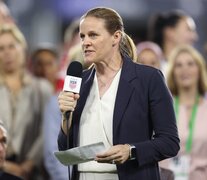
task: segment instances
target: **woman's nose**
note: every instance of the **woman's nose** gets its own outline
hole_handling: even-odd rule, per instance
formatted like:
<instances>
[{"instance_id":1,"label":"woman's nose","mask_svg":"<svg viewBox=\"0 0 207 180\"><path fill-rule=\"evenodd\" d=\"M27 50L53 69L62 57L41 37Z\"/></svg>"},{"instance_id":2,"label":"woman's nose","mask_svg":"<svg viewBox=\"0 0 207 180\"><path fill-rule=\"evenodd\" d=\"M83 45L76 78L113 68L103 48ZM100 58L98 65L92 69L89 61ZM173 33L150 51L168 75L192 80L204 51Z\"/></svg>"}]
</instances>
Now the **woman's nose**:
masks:
<instances>
[{"instance_id":1,"label":"woman's nose","mask_svg":"<svg viewBox=\"0 0 207 180\"><path fill-rule=\"evenodd\" d=\"M86 46L91 45L91 42L89 38L87 37L85 37L82 42L83 45Z\"/></svg>"}]
</instances>

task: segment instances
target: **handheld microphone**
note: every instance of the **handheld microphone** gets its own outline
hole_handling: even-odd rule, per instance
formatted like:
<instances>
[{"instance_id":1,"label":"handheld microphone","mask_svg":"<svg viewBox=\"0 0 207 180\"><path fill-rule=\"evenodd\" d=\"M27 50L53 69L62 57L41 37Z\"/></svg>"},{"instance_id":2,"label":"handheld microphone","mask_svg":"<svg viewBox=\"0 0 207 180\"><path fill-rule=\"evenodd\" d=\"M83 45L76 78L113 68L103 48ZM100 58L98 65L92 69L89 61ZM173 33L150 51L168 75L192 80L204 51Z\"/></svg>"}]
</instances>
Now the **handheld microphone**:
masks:
<instances>
[{"instance_id":1,"label":"handheld microphone","mask_svg":"<svg viewBox=\"0 0 207 180\"><path fill-rule=\"evenodd\" d=\"M83 71L82 64L80 62L76 61L72 61L68 67L66 76L65 78L63 90L66 91L72 92L75 93L79 93L80 91L81 84L82 78L81 79L82 73L82 69ZM67 111L65 115L66 115L66 119L68 120L70 116L70 111Z\"/></svg>"},{"instance_id":2,"label":"handheld microphone","mask_svg":"<svg viewBox=\"0 0 207 180\"><path fill-rule=\"evenodd\" d=\"M82 79L81 77L82 75L82 65L81 63L77 61L73 61L73 63L72 61L68 67L66 77L64 83L63 91L67 91L75 93L79 93Z\"/></svg>"},{"instance_id":3,"label":"handheld microphone","mask_svg":"<svg viewBox=\"0 0 207 180\"><path fill-rule=\"evenodd\" d=\"M81 79L82 73L82 69L83 71L82 64L80 62L76 61L72 61L69 65L67 71L67 72L64 83L63 90L75 93L79 93L80 91L81 84L82 78ZM67 150L69 147L69 120L71 112L72 111L67 111L65 114L65 115L67 122L66 124L67 128ZM68 176L70 180L70 169L68 165Z\"/></svg>"}]
</instances>

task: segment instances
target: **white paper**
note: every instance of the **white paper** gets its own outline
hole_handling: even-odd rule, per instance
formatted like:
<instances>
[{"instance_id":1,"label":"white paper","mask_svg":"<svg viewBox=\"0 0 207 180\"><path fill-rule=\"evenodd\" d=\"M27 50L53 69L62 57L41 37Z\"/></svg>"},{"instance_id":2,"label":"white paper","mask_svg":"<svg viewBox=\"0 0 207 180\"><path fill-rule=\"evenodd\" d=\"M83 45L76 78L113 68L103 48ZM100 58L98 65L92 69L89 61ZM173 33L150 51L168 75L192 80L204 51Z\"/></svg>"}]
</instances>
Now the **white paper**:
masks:
<instances>
[{"instance_id":1,"label":"white paper","mask_svg":"<svg viewBox=\"0 0 207 180\"><path fill-rule=\"evenodd\" d=\"M100 153L105 151L106 149L103 142L99 142L97 143L96 143L84 146L74 148L63 151L59 151L55 152L54 153L56 157L62 164L66 166L71 165L82 163L94 160L94 157L95 159L97 153Z\"/></svg>"}]
</instances>

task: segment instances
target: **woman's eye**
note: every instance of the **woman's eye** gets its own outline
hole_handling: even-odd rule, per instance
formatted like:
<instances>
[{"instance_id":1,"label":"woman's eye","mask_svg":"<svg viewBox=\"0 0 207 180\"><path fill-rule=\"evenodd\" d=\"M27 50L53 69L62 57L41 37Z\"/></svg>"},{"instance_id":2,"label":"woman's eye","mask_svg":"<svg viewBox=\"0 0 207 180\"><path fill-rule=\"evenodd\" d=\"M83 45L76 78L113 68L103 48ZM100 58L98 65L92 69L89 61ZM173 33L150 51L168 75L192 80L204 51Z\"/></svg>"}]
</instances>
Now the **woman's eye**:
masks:
<instances>
[{"instance_id":1,"label":"woman's eye","mask_svg":"<svg viewBox=\"0 0 207 180\"><path fill-rule=\"evenodd\" d=\"M89 36L93 38L97 36L97 34L90 34Z\"/></svg>"},{"instance_id":2,"label":"woman's eye","mask_svg":"<svg viewBox=\"0 0 207 180\"><path fill-rule=\"evenodd\" d=\"M177 64L176 62L175 67L178 68L182 67L182 64L178 63Z\"/></svg>"},{"instance_id":3,"label":"woman's eye","mask_svg":"<svg viewBox=\"0 0 207 180\"><path fill-rule=\"evenodd\" d=\"M188 62L188 66L192 66L197 65L193 62Z\"/></svg>"},{"instance_id":4,"label":"woman's eye","mask_svg":"<svg viewBox=\"0 0 207 180\"><path fill-rule=\"evenodd\" d=\"M80 35L80 39L84 40L82 39L84 39L84 35Z\"/></svg>"}]
</instances>

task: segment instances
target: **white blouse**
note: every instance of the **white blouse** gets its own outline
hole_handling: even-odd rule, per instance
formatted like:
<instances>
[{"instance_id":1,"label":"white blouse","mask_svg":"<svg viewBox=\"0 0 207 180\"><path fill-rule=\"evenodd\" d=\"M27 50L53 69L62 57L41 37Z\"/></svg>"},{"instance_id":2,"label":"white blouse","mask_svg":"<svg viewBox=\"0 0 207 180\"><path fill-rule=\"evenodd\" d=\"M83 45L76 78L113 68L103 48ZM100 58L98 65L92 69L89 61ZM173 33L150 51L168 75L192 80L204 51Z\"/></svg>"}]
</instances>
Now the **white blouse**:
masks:
<instances>
[{"instance_id":1,"label":"white blouse","mask_svg":"<svg viewBox=\"0 0 207 180\"><path fill-rule=\"evenodd\" d=\"M109 149L113 144L113 115L116 96L120 77L121 68L113 80L110 86L100 100L97 78L95 73L93 84L88 97L84 108L81 116L79 134L79 146L82 146L90 144L99 142L103 142L106 148ZM95 161L92 161L84 163L78 165L78 171L83 172L116 172L116 165L104 163L98 163Z\"/></svg>"}]
</instances>

